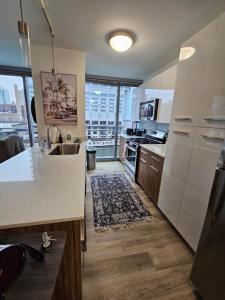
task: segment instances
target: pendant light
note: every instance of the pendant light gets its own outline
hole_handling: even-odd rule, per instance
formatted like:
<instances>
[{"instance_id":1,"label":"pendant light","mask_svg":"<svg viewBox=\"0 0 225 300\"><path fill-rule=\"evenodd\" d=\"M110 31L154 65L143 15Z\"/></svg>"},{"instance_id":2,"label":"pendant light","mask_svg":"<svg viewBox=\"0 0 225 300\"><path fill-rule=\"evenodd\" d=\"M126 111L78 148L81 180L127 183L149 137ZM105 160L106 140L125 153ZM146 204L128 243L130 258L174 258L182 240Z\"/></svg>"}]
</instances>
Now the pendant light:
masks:
<instances>
[{"instance_id":1,"label":"pendant light","mask_svg":"<svg viewBox=\"0 0 225 300\"><path fill-rule=\"evenodd\" d=\"M52 84L53 92L58 93L58 76L57 72L55 68L55 63L54 46L54 38L55 38L54 34L51 29L50 31L51 37L52 59L52 71L51 69Z\"/></svg>"},{"instance_id":2,"label":"pendant light","mask_svg":"<svg viewBox=\"0 0 225 300\"><path fill-rule=\"evenodd\" d=\"M21 55L23 59L23 64L27 67L31 67L31 60L30 45L29 28L27 23L25 21L24 23L23 11L23 7L22 0L20 0L20 6L21 20L17 22L18 26L18 31L20 35L19 44L20 42Z\"/></svg>"}]
</instances>

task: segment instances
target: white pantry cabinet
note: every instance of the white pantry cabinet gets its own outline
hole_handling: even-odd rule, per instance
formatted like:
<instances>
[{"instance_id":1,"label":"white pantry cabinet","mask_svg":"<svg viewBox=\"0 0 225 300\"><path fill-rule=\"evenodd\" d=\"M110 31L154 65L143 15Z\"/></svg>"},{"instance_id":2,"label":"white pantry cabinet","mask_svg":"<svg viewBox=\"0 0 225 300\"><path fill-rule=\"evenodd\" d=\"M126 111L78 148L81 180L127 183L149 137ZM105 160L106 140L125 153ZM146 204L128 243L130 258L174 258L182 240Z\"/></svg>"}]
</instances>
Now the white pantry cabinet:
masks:
<instances>
[{"instance_id":1,"label":"white pantry cabinet","mask_svg":"<svg viewBox=\"0 0 225 300\"><path fill-rule=\"evenodd\" d=\"M195 51L193 55L187 59L179 61L178 67L176 84L172 114L172 123L187 124L196 126L200 126L201 121L205 116L208 109L206 103L212 102L212 97L213 85L215 74L215 37L217 23L217 19L216 19L197 33L184 43L182 44L181 51L182 54L182 48L187 47L192 47Z\"/></svg>"},{"instance_id":2,"label":"white pantry cabinet","mask_svg":"<svg viewBox=\"0 0 225 300\"><path fill-rule=\"evenodd\" d=\"M224 13L185 42L182 47L192 47L196 50L193 55L187 59L179 61L171 120L172 125L170 131L168 139L166 156L163 171L162 182L159 197L159 206L161 209L193 249L196 250L206 213L216 167L225 137L225 19L225 13Z\"/></svg>"},{"instance_id":3,"label":"white pantry cabinet","mask_svg":"<svg viewBox=\"0 0 225 300\"><path fill-rule=\"evenodd\" d=\"M219 157L223 142L225 138L225 129L203 128L197 128L195 135L195 139L192 150L185 187L179 214L179 218L177 226L177 229L194 250L196 250L204 221L207 209L212 185L216 167Z\"/></svg>"},{"instance_id":4,"label":"white pantry cabinet","mask_svg":"<svg viewBox=\"0 0 225 300\"><path fill-rule=\"evenodd\" d=\"M163 173L159 197L158 206L176 228L177 225L179 212L184 188L187 174L189 161L191 156L191 151L194 139L195 130L193 126L171 125L167 145L166 157L164 162Z\"/></svg>"}]
</instances>

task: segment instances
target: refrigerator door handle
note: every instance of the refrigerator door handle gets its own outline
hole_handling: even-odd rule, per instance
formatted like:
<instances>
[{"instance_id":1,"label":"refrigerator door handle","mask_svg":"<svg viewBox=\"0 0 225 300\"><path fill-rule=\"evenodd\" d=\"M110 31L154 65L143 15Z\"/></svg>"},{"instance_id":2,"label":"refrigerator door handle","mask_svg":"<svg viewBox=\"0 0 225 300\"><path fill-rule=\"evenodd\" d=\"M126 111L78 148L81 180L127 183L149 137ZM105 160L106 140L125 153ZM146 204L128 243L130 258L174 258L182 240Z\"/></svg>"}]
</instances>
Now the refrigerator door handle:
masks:
<instances>
[{"instance_id":1,"label":"refrigerator door handle","mask_svg":"<svg viewBox=\"0 0 225 300\"><path fill-rule=\"evenodd\" d=\"M210 196L212 202L211 213L212 211L211 218L211 225L215 225L218 219L220 211L221 211L222 207L224 204L224 195L225 189L224 185L225 179L225 171L223 168L219 167L217 167L213 184L212 191L211 195Z\"/></svg>"}]
</instances>

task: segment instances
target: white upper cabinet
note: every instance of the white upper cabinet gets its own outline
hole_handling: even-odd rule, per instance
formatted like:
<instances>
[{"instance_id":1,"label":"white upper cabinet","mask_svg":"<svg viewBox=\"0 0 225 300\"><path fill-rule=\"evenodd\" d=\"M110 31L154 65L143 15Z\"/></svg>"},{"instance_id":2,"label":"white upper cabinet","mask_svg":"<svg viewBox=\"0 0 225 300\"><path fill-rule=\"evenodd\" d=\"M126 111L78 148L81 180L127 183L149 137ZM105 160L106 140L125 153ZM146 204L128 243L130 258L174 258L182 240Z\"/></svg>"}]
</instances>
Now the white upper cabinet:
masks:
<instances>
[{"instance_id":1,"label":"white upper cabinet","mask_svg":"<svg viewBox=\"0 0 225 300\"><path fill-rule=\"evenodd\" d=\"M147 101L151 99L159 99L159 104L158 109L157 118L156 122L163 123L170 123L171 113L173 100L174 96L174 92L176 77L177 65L175 65L155 76L148 81L143 84L142 86L144 90L144 95L142 99L142 101Z\"/></svg>"},{"instance_id":2,"label":"white upper cabinet","mask_svg":"<svg viewBox=\"0 0 225 300\"><path fill-rule=\"evenodd\" d=\"M213 74L211 80L211 85L207 86L204 92L204 97L205 101L201 103L200 112L200 125L211 127L225 128L225 13L218 18L218 22L215 33L215 37L213 41L213 50L214 54L213 59L213 63L207 67L213 69Z\"/></svg>"},{"instance_id":3,"label":"white upper cabinet","mask_svg":"<svg viewBox=\"0 0 225 300\"><path fill-rule=\"evenodd\" d=\"M157 118L157 122L162 123L170 123L171 114L173 101L174 97L174 91L176 79L177 65L174 65L174 66L168 69L162 73L161 88L160 86L159 97L159 104Z\"/></svg>"},{"instance_id":4,"label":"white upper cabinet","mask_svg":"<svg viewBox=\"0 0 225 300\"><path fill-rule=\"evenodd\" d=\"M205 128L196 128L195 140L193 145L191 157L189 164L187 175L186 183L179 215L179 219L177 228L182 235L194 250L196 250L205 218L215 171L217 163L225 136L225 129Z\"/></svg>"},{"instance_id":5,"label":"white upper cabinet","mask_svg":"<svg viewBox=\"0 0 225 300\"><path fill-rule=\"evenodd\" d=\"M182 45L180 54L180 58L178 66L177 76L172 116L171 123L187 124L199 126L208 113L209 106L212 105L214 93L215 69L216 71L215 60L215 40L217 23L217 19L216 19L193 36ZM183 53L187 47L191 47L189 49L194 51L193 55L186 59L182 58Z\"/></svg>"},{"instance_id":6,"label":"white upper cabinet","mask_svg":"<svg viewBox=\"0 0 225 300\"><path fill-rule=\"evenodd\" d=\"M147 101L151 99L159 98L160 92L161 83L162 79L162 75L160 72L160 74L152 78L143 85L144 89L144 95L143 101Z\"/></svg>"}]
</instances>

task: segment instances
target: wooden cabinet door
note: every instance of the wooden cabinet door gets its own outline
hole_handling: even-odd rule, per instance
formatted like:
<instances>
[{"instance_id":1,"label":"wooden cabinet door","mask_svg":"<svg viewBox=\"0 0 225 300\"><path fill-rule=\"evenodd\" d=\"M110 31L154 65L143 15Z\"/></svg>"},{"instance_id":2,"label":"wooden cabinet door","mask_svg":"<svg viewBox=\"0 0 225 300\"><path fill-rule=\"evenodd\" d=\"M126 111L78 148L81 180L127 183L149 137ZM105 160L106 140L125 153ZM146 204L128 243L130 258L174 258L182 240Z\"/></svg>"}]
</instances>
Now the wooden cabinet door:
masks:
<instances>
[{"instance_id":1,"label":"wooden cabinet door","mask_svg":"<svg viewBox=\"0 0 225 300\"><path fill-rule=\"evenodd\" d=\"M137 181L145 191L146 189L146 181L148 169L148 161L142 157L139 157L138 162L137 173L137 177L136 179Z\"/></svg>"},{"instance_id":2,"label":"wooden cabinet door","mask_svg":"<svg viewBox=\"0 0 225 300\"><path fill-rule=\"evenodd\" d=\"M161 180L163 163L164 159L148 150L145 149L141 147L140 146L138 154L137 171L137 175L136 179L151 200L156 204L157 204Z\"/></svg>"},{"instance_id":3,"label":"wooden cabinet door","mask_svg":"<svg viewBox=\"0 0 225 300\"><path fill-rule=\"evenodd\" d=\"M163 158L157 157L157 161L152 159L151 156L150 155L150 159L148 167L146 187L146 192L150 199L156 204L158 203L158 198L161 180L163 163ZM155 155L153 156L155 160L156 158L156 156Z\"/></svg>"}]
</instances>

